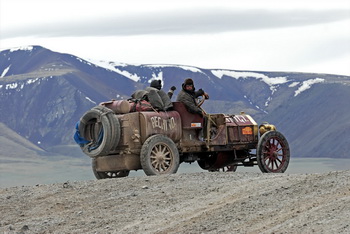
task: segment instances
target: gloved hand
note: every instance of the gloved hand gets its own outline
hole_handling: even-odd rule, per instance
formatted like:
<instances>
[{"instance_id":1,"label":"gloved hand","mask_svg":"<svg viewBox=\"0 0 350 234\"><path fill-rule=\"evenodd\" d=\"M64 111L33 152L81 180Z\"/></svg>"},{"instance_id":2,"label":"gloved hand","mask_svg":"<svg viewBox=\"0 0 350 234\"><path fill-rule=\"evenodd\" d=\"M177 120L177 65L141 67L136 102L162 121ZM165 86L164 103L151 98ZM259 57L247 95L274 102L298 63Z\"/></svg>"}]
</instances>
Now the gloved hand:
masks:
<instances>
[{"instance_id":1,"label":"gloved hand","mask_svg":"<svg viewBox=\"0 0 350 234\"><path fill-rule=\"evenodd\" d=\"M204 89L200 89L196 92L197 96L201 96L205 94L206 93L202 90Z\"/></svg>"},{"instance_id":2,"label":"gloved hand","mask_svg":"<svg viewBox=\"0 0 350 234\"><path fill-rule=\"evenodd\" d=\"M174 87L173 85L170 89L170 90L175 91L176 89L175 85Z\"/></svg>"},{"instance_id":3,"label":"gloved hand","mask_svg":"<svg viewBox=\"0 0 350 234\"><path fill-rule=\"evenodd\" d=\"M208 94L204 92L204 95L205 99L209 99L209 95Z\"/></svg>"}]
</instances>

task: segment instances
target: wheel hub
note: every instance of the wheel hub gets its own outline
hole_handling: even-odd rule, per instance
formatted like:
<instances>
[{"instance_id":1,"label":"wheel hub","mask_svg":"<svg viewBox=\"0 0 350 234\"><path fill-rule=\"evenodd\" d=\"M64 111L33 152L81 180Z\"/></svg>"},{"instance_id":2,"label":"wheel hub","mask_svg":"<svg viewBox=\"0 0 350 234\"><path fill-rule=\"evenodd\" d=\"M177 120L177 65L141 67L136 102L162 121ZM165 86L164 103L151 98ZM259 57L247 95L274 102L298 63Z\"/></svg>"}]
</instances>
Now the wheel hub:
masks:
<instances>
[{"instance_id":1,"label":"wheel hub","mask_svg":"<svg viewBox=\"0 0 350 234\"><path fill-rule=\"evenodd\" d=\"M163 154L159 152L156 154L156 159L157 163L162 164L165 160L165 158Z\"/></svg>"},{"instance_id":2,"label":"wheel hub","mask_svg":"<svg viewBox=\"0 0 350 234\"><path fill-rule=\"evenodd\" d=\"M257 161L260 168L262 172L273 173L282 173L286 170L289 163L290 154L289 150L289 146L284 136L280 133L276 131L270 131L265 133L259 141L257 149Z\"/></svg>"},{"instance_id":3,"label":"wheel hub","mask_svg":"<svg viewBox=\"0 0 350 234\"><path fill-rule=\"evenodd\" d=\"M278 155L278 152L274 151L272 153L272 157L273 159L277 159Z\"/></svg>"}]
</instances>

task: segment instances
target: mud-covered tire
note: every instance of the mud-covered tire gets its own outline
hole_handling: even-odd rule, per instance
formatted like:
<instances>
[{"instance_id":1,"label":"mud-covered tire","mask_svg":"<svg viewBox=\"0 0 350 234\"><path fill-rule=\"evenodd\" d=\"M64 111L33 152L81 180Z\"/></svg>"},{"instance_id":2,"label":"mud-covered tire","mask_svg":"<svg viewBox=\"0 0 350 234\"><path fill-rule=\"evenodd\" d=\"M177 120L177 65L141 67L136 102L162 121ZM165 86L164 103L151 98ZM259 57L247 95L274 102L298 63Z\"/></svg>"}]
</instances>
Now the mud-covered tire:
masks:
<instances>
[{"instance_id":1,"label":"mud-covered tire","mask_svg":"<svg viewBox=\"0 0 350 234\"><path fill-rule=\"evenodd\" d=\"M90 142L82 147L83 152L89 156L93 158L98 156L102 156L107 155L116 148L119 142L120 138L120 124L118 119L112 110L102 106L96 106L90 110L85 113L80 119L79 128L80 135L84 138Z\"/></svg>"},{"instance_id":2,"label":"mud-covered tire","mask_svg":"<svg viewBox=\"0 0 350 234\"><path fill-rule=\"evenodd\" d=\"M130 171L128 170L115 171L103 172L97 172L96 169L96 160L94 159L92 159L92 169L94 174L97 180L98 179L102 179L115 178L126 177L128 176Z\"/></svg>"},{"instance_id":3,"label":"mud-covered tire","mask_svg":"<svg viewBox=\"0 0 350 234\"><path fill-rule=\"evenodd\" d=\"M120 141L121 133L121 129L119 120L114 112L108 108L103 106L96 106L92 109L95 109L100 110L103 114L107 114L108 119L110 123L111 129L111 130L112 135L110 136L114 138L114 139L111 138L111 150L109 151L113 151L117 148Z\"/></svg>"},{"instance_id":4,"label":"mud-covered tire","mask_svg":"<svg viewBox=\"0 0 350 234\"><path fill-rule=\"evenodd\" d=\"M262 172L267 173L284 173L287 169L289 164L290 158L290 152L289 145L285 137L280 132L276 131L269 131L264 133L259 140L257 148L257 162L259 167Z\"/></svg>"},{"instance_id":5,"label":"mud-covered tire","mask_svg":"<svg viewBox=\"0 0 350 234\"><path fill-rule=\"evenodd\" d=\"M140 157L140 161L145 174L149 176L154 175L168 174L172 174L176 173L179 167L180 162L179 153L174 142L169 138L163 135L153 135L146 140L143 145L141 149Z\"/></svg>"}]
</instances>

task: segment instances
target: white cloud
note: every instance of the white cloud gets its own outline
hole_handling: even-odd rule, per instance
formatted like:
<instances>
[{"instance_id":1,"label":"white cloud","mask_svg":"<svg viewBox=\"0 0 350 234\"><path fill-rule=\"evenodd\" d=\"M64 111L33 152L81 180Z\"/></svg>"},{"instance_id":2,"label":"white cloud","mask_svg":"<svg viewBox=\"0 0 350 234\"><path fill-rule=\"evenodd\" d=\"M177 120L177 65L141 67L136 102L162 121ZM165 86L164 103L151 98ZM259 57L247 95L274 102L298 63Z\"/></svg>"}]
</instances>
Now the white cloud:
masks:
<instances>
[{"instance_id":1,"label":"white cloud","mask_svg":"<svg viewBox=\"0 0 350 234\"><path fill-rule=\"evenodd\" d=\"M43 0L22 1L16 0L0 0L0 50L23 45L41 45L55 51L73 54L83 58L90 58L134 64L176 64L204 68L265 71L286 71L328 73L350 75L350 37L349 0L326 1L322 0L316 2L296 0L292 1L209 1L142 1L86 0L82 1L56 0L47 1Z\"/></svg>"}]
</instances>

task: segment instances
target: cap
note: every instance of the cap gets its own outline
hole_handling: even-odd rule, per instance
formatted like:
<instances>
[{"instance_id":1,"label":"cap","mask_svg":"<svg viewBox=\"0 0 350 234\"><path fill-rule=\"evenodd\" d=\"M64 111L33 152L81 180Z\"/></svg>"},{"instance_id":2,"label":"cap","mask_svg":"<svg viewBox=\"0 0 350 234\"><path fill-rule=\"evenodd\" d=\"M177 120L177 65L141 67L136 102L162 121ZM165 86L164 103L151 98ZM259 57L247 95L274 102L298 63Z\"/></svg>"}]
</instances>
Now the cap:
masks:
<instances>
[{"instance_id":1,"label":"cap","mask_svg":"<svg viewBox=\"0 0 350 234\"><path fill-rule=\"evenodd\" d=\"M150 83L150 87L152 87L160 90L162 87L162 86L161 82L162 84L161 80L152 80L151 85Z\"/></svg>"},{"instance_id":2,"label":"cap","mask_svg":"<svg viewBox=\"0 0 350 234\"><path fill-rule=\"evenodd\" d=\"M192 79L191 78L187 78L186 80L185 78L184 84L187 85L193 85L194 84Z\"/></svg>"}]
</instances>

